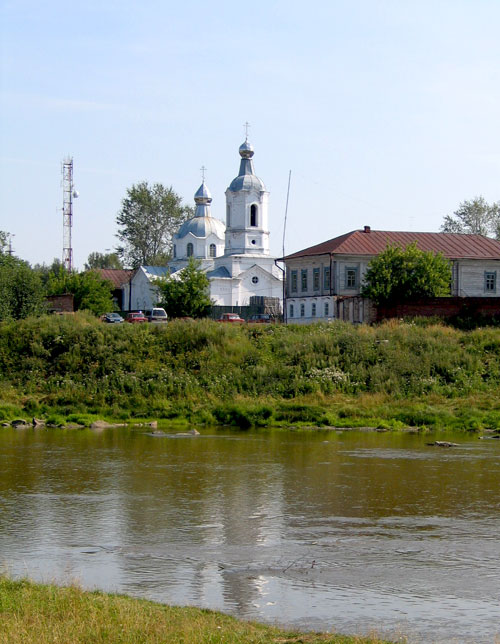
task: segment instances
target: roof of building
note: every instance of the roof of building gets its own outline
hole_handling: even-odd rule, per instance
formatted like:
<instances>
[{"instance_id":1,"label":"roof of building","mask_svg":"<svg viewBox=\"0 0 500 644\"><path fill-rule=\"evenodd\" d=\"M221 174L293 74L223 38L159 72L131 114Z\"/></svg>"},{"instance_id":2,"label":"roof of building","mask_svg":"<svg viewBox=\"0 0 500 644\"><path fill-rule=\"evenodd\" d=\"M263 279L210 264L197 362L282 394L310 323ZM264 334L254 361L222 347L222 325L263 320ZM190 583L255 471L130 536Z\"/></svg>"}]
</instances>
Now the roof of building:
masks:
<instances>
[{"instance_id":1,"label":"roof of building","mask_svg":"<svg viewBox=\"0 0 500 644\"><path fill-rule=\"evenodd\" d=\"M211 234L213 234L222 240L225 236L225 226L223 222L213 217L206 217L196 216L183 223L175 236L175 240L179 240L190 234L195 237L204 239Z\"/></svg>"},{"instance_id":2,"label":"roof of building","mask_svg":"<svg viewBox=\"0 0 500 644\"><path fill-rule=\"evenodd\" d=\"M438 233L371 230L367 225L363 230L356 230L288 255L283 259L288 260L301 257L328 254L374 256L384 251L388 245L397 245L403 247L415 242L420 250L425 251L441 252L447 259L495 259L500 260L500 241L479 235L451 233Z\"/></svg>"},{"instance_id":3,"label":"roof of building","mask_svg":"<svg viewBox=\"0 0 500 644\"><path fill-rule=\"evenodd\" d=\"M133 270L123 269L106 269L101 268L97 269L94 269L102 278L111 282L116 288L120 288L124 284L128 282L134 272Z\"/></svg>"},{"instance_id":4,"label":"roof of building","mask_svg":"<svg viewBox=\"0 0 500 644\"><path fill-rule=\"evenodd\" d=\"M231 278L231 275L225 266L221 266L213 270L206 273L207 277L212 278Z\"/></svg>"},{"instance_id":5,"label":"roof of building","mask_svg":"<svg viewBox=\"0 0 500 644\"><path fill-rule=\"evenodd\" d=\"M140 266L149 278L150 276L157 277L164 277L168 275L170 271L168 266L144 266Z\"/></svg>"}]
</instances>

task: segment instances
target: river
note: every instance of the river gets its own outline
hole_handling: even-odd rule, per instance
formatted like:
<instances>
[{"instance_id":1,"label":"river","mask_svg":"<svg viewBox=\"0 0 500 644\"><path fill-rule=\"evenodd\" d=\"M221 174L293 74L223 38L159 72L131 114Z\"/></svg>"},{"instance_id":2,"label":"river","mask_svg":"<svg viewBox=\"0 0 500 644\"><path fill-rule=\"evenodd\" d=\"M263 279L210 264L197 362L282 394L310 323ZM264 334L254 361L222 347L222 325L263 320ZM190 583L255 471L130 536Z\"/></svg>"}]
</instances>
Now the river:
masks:
<instances>
[{"instance_id":1,"label":"river","mask_svg":"<svg viewBox=\"0 0 500 644\"><path fill-rule=\"evenodd\" d=\"M452 448L429 447L432 435L351 431L261 431L201 430L201 436L153 436L143 428L102 430L25 430L0 427L0 564L14 576L27 575L40 581L78 581L85 587L121 592L169 603L214 608L240 617L307 630L326 630L362 634L373 630L390 638L406 635L410 643L488 643L500 641L500 440L479 440L476 435L460 434L443 437L460 444Z\"/></svg>"}]
</instances>

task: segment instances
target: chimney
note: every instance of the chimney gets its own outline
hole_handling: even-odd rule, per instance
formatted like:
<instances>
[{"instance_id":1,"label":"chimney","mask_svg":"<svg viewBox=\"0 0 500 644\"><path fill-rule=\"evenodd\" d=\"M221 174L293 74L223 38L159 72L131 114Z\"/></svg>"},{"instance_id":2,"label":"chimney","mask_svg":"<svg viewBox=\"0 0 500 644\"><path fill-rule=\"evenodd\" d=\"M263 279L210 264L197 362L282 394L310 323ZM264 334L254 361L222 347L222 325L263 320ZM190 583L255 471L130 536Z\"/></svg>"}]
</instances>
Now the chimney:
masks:
<instances>
[{"instance_id":1,"label":"chimney","mask_svg":"<svg viewBox=\"0 0 500 644\"><path fill-rule=\"evenodd\" d=\"M370 233L371 231L371 230L370 226L366 225L365 224L363 232L366 233Z\"/></svg>"}]
</instances>

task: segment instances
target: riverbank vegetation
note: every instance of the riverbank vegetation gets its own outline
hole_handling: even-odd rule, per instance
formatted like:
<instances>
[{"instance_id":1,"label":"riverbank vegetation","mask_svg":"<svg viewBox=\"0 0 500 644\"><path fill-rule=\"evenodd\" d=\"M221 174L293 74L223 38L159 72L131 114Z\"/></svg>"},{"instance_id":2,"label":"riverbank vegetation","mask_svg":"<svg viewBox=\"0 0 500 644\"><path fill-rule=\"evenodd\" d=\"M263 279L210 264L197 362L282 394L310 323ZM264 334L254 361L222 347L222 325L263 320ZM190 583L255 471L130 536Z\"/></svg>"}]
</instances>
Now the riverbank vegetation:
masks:
<instances>
[{"instance_id":1,"label":"riverbank vegetation","mask_svg":"<svg viewBox=\"0 0 500 644\"><path fill-rule=\"evenodd\" d=\"M437 323L392 321L378 326L352 325L341 322L303 326L289 325L223 325L208 320L171 322L167 325L105 325L86 313L69 316L48 316L0 323L0 420L35 416L58 422L88 423L97 418L131 421L147 418L200 425L226 424L246 428L253 426L369 426L398 429L404 427L465 430L500 429L500 329L487 328L463 332Z\"/></svg>"},{"instance_id":2,"label":"riverbank vegetation","mask_svg":"<svg viewBox=\"0 0 500 644\"><path fill-rule=\"evenodd\" d=\"M38 584L25 580L16 581L0 575L0 644L15 644L65 642L76 644L116 644L120 643L135 644L260 644L271 643L290 644L299 642L307 644L383 644L381 639L374 638L351 637L328 634L290 632L260 624L241 621L218 612L190 607L172 607L119 595L96 592L86 592L77 586L63 587Z\"/></svg>"}]
</instances>

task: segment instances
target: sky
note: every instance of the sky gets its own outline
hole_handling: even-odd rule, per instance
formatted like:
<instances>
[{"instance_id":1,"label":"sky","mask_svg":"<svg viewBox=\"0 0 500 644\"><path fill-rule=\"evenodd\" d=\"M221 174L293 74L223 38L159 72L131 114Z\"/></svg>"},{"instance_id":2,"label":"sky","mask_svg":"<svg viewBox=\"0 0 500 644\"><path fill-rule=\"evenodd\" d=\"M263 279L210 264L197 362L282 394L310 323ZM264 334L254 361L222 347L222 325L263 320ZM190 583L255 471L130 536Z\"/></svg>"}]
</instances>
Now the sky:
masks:
<instances>
[{"instance_id":1,"label":"sky","mask_svg":"<svg viewBox=\"0 0 500 644\"><path fill-rule=\"evenodd\" d=\"M71 3L54 0L2 0L0 7L1 72L0 81L0 229L11 234L14 253L34 265L62 258L63 238L61 163L66 156L74 157L74 184L80 195L74 202L72 240L75 267L82 269L90 252L109 252L118 244L116 218L127 189L141 180L170 186L191 206L205 166L205 180L213 196L212 216L225 219L225 191L239 170L238 146L245 140L244 122L250 122L249 139L255 149L254 166L270 193L271 254L281 257L289 172L291 177L284 252L291 253L366 225L383 230L438 231L446 214L452 214L462 202L481 194L489 203L500 200L500 0L256 0L252 1L90 0Z\"/></svg>"}]
</instances>

